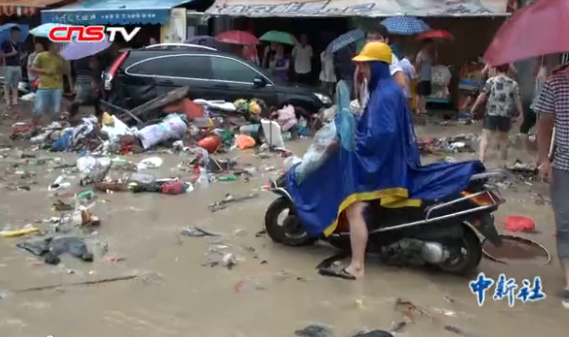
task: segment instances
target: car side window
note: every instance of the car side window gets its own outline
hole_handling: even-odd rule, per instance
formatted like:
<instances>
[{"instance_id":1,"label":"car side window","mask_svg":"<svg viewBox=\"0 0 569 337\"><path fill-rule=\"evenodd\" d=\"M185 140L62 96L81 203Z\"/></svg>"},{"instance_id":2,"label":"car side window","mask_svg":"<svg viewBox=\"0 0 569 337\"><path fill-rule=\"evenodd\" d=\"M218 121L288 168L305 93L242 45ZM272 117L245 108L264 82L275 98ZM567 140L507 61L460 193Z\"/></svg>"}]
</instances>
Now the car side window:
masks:
<instances>
[{"instance_id":1,"label":"car side window","mask_svg":"<svg viewBox=\"0 0 569 337\"><path fill-rule=\"evenodd\" d=\"M127 70L128 73L134 75L165 75L169 76L169 67L168 62L164 62L163 58L153 58L155 59L150 59L130 67Z\"/></svg>"},{"instance_id":2,"label":"car side window","mask_svg":"<svg viewBox=\"0 0 569 337\"><path fill-rule=\"evenodd\" d=\"M131 67L128 71L129 74L136 75L148 75L170 77L195 78L202 79L211 79L211 64L209 58L205 56L185 55L173 55L175 56L162 57L151 59Z\"/></svg>"},{"instance_id":3,"label":"car side window","mask_svg":"<svg viewBox=\"0 0 569 337\"><path fill-rule=\"evenodd\" d=\"M235 60L229 58L217 57L211 57L211 64L213 72L213 76L212 79L216 80L220 80L238 82L243 82L252 83L255 77L260 75L250 67L242 63Z\"/></svg>"},{"instance_id":4,"label":"car side window","mask_svg":"<svg viewBox=\"0 0 569 337\"><path fill-rule=\"evenodd\" d=\"M176 76L188 78L203 79L208 79L208 80L212 78L212 65L211 60L208 56L192 55L185 55L180 57L176 64L179 67L175 70L177 74Z\"/></svg>"}]
</instances>

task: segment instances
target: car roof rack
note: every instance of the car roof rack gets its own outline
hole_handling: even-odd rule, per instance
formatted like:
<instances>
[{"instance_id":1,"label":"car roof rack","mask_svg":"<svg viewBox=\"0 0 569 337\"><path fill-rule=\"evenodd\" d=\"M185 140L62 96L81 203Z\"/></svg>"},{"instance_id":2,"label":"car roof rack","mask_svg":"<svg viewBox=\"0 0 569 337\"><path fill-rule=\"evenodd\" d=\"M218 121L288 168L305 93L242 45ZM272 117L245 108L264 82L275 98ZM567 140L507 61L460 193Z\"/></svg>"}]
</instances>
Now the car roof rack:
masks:
<instances>
[{"instance_id":1,"label":"car roof rack","mask_svg":"<svg viewBox=\"0 0 569 337\"><path fill-rule=\"evenodd\" d=\"M162 43L160 44L155 44L147 46L142 49L146 50L150 50L148 49L154 50L158 49L159 50L167 50L182 49L186 48L191 49L199 49L211 51L217 51L217 49L207 46L194 44L180 43Z\"/></svg>"}]
</instances>

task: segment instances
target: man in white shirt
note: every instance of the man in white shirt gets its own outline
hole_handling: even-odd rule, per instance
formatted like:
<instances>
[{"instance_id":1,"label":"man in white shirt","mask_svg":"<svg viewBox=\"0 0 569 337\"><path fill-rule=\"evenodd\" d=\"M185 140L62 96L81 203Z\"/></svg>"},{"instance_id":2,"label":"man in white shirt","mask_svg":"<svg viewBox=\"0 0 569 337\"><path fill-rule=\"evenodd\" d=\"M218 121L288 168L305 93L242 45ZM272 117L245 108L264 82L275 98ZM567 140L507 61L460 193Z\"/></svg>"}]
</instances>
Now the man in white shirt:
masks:
<instances>
[{"instance_id":1,"label":"man in white shirt","mask_svg":"<svg viewBox=\"0 0 569 337\"><path fill-rule=\"evenodd\" d=\"M295 80L299 83L310 84L311 80L312 62L313 55L313 51L312 47L308 43L308 39L306 34L302 34L300 37L300 43L295 46L292 52L292 56L294 60Z\"/></svg>"},{"instance_id":2,"label":"man in white shirt","mask_svg":"<svg viewBox=\"0 0 569 337\"><path fill-rule=\"evenodd\" d=\"M354 78L356 97L361 98L359 99L362 112L367 102L369 95L367 85L360 74L358 68L356 67ZM401 86L404 91L407 86L407 81L403 69L399 66L400 61L395 54L392 54L392 62L390 66L390 72L396 82ZM367 42L375 41L382 42L389 44L388 31L384 25L380 24L376 30L368 32Z\"/></svg>"}]
</instances>

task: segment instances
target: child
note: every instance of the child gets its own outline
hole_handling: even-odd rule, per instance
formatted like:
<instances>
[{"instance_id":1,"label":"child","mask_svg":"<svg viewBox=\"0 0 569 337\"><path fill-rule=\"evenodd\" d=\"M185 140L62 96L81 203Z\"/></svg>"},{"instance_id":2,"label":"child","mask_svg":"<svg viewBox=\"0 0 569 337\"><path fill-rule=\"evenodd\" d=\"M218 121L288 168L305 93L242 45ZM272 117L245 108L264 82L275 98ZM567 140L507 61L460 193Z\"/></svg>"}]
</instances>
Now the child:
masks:
<instances>
[{"instance_id":1,"label":"child","mask_svg":"<svg viewBox=\"0 0 569 337\"><path fill-rule=\"evenodd\" d=\"M491 136L497 138L502 160L507 160L507 152L509 140L508 135L511 128L512 120L519 115L523 115L523 110L518 83L508 76L510 65L501 65L495 68L496 73L487 80L479 95L471 109L472 114L482 102L487 99L486 109L483 126L482 137L480 143L479 156L479 160L483 162L485 157Z\"/></svg>"}]
</instances>

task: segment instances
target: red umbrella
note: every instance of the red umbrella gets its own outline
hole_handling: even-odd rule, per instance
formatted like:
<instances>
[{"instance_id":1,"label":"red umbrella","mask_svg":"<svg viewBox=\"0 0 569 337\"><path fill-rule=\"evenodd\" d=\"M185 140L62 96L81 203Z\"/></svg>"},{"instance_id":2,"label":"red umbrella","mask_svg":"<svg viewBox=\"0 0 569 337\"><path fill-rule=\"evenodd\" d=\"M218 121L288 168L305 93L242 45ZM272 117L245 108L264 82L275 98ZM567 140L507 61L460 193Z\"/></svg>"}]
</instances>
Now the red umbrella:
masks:
<instances>
[{"instance_id":1,"label":"red umbrella","mask_svg":"<svg viewBox=\"0 0 569 337\"><path fill-rule=\"evenodd\" d=\"M215 40L225 43L245 45L255 45L260 43L256 37L250 33L243 31L233 30L235 31L227 31L216 35Z\"/></svg>"},{"instance_id":2,"label":"red umbrella","mask_svg":"<svg viewBox=\"0 0 569 337\"><path fill-rule=\"evenodd\" d=\"M418 40L431 39L436 39L447 40L454 39L454 37L450 32L443 30L432 30L434 31L430 31L423 33L419 34L416 39Z\"/></svg>"},{"instance_id":3,"label":"red umbrella","mask_svg":"<svg viewBox=\"0 0 569 337\"><path fill-rule=\"evenodd\" d=\"M566 35L569 31L569 0L549 0L540 1L519 10L498 31L484 56L485 61L492 65L506 64L542 55L565 52L569 50L569 37Z\"/></svg>"}]
</instances>

